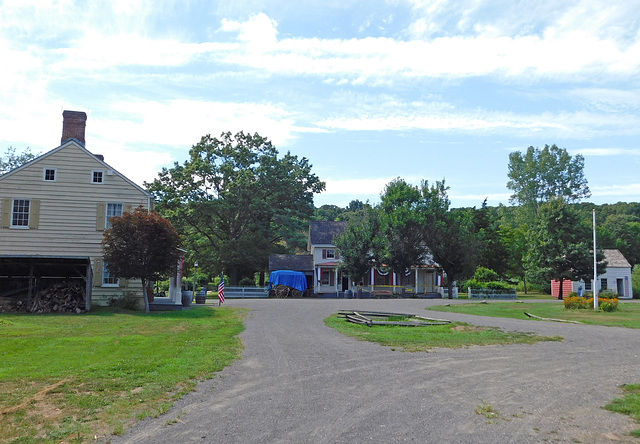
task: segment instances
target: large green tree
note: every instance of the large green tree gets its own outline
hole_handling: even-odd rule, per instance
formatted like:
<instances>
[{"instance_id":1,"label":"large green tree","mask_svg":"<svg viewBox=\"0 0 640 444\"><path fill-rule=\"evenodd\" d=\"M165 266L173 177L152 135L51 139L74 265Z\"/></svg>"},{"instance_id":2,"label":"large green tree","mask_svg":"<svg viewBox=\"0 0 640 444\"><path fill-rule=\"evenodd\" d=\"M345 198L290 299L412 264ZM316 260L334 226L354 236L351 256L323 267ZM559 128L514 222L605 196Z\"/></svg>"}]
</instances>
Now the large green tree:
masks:
<instances>
[{"instance_id":1,"label":"large green tree","mask_svg":"<svg viewBox=\"0 0 640 444\"><path fill-rule=\"evenodd\" d=\"M530 146L524 155L517 151L509 154L508 179L507 187L513 191L511 198L512 202L531 207L534 211L542 203L548 201L553 197L561 196L569 203L578 201L583 198L591 196L584 173L584 157L578 154L573 158L565 149L557 147L555 144L541 149Z\"/></svg>"},{"instance_id":2,"label":"large green tree","mask_svg":"<svg viewBox=\"0 0 640 444\"><path fill-rule=\"evenodd\" d=\"M604 223L598 226L599 244L604 248L618 249L630 263L632 267L640 262L640 218L627 214L611 214L605 219Z\"/></svg>"},{"instance_id":3,"label":"large green tree","mask_svg":"<svg viewBox=\"0 0 640 444\"><path fill-rule=\"evenodd\" d=\"M403 273L413 265L420 264L425 257L426 251L422 229L423 225L421 215L418 210L422 198L420 190L417 186L409 184L400 177L387 184L381 196L381 201L377 208L380 222L380 241L378 245L377 259L379 263L387 266L397 273Z\"/></svg>"},{"instance_id":4,"label":"large green tree","mask_svg":"<svg viewBox=\"0 0 640 444\"><path fill-rule=\"evenodd\" d=\"M217 138L206 135L189 152L189 158L180 166L177 162L172 169L163 169L158 178L146 186L158 201L158 210L167 216L188 241L201 267L215 274L225 271L233 285L242 277L253 277L254 272L267 270L269 254L289 251L301 242L301 233L305 233L307 221L313 216L313 194L321 192L325 185L311 170L311 166L306 158L299 158L289 153L279 157L278 152L269 140L257 134L252 135L241 132L234 135L228 132Z\"/></svg>"},{"instance_id":5,"label":"large green tree","mask_svg":"<svg viewBox=\"0 0 640 444\"><path fill-rule=\"evenodd\" d=\"M485 200L480 209L472 209L473 221L478 241L478 266L484 267L493 270L502 278L506 277L509 267L508 262L509 254L500 230L501 222L500 208L488 207Z\"/></svg>"},{"instance_id":6,"label":"large green tree","mask_svg":"<svg viewBox=\"0 0 640 444\"><path fill-rule=\"evenodd\" d=\"M433 185L429 185L428 181L423 181L421 187L422 198L419 208L422 222L424 242L434 259L443 269L447 276L447 282L449 298L453 298L453 284L456 280L471 276L477 265L478 243L474 228L472 216L469 212L462 210L451 210L446 186L444 181L436 181Z\"/></svg>"},{"instance_id":7,"label":"large green tree","mask_svg":"<svg viewBox=\"0 0 640 444\"><path fill-rule=\"evenodd\" d=\"M529 272L539 280L560 280L560 299L562 299L563 285L563 279L588 281L593 279L592 231L583 221L580 217L562 197L554 197L540 206L538 218L529 232L529 248L526 258ZM604 257L601 250L597 253L598 269L602 269L606 265L603 261Z\"/></svg>"},{"instance_id":8,"label":"large green tree","mask_svg":"<svg viewBox=\"0 0 640 444\"><path fill-rule=\"evenodd\" d=\"M376 252L380 250L377 244L379 241L380 228L379 213L374 209L367 205L352 214L347 228L340 237L335 240L336 246L340 249L341 257L341 261L340 268L342 272L356 282L361 282L364 276L372 267L377 265L376 258Z\"/></svg>"},{"instance_id":9,"label":"large green tree","mask_svg":"<svg viewBox=\"0 0 640 444\"><path fill-rule=\"evenodd\" d=\"M138 208L132 213L125 213L121 216L111 217L110 222L111 226L105 231L102 245L105 263L107 263L109 271L112 275L128 279L139 278L142 282L146 312L150 310L147 295L150 282L168 277L175 271L179 257L178 248L181 244L181 239L170 222L154 212L148 213L146 209Z\"/></svg>"}]
</instances>

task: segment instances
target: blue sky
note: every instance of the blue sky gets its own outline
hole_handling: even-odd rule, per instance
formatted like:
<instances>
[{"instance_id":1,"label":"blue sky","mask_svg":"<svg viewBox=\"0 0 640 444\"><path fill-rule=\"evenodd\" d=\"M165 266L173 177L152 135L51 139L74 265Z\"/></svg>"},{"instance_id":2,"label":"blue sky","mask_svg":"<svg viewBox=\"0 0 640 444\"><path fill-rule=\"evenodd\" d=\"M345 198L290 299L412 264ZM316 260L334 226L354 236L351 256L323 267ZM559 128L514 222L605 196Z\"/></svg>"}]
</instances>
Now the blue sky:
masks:
<instances>
[{"instance_id":1,"label":"blue sky","mask_svg":"<svg viewBox=\"0 0 640 444\"><path fill-rule=\"evenodd\" d=\"M308 157L317 175L327 183L327 191L315 197L315 204L347 205L353 198L376 203L386 183L399 176L412 183L446 179L453 207L479 206L486 197L489 205L509 204L508 153L553 143L585 158L585 172L595 203L640 202L640 0L547 1L447 0L198 1L148 0L72 1L0 0L0 156L9 146L43 153L59 145L63 109L85 111L88 115L86 138L88 150L105 155L106 162L139 184L154 179L161 168L186 161L189 149L202 135L241 130L269 137L280 151Z\"/></svg>"}]
</instances>

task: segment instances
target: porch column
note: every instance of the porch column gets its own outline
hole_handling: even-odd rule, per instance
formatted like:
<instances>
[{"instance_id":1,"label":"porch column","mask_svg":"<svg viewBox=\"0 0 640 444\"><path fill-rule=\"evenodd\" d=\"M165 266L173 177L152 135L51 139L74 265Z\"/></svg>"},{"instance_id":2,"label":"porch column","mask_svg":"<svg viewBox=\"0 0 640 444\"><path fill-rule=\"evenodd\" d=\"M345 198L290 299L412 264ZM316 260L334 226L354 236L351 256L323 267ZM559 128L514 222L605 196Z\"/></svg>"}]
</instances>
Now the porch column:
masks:
<instances>
[{"instance_id":1,"label":"porch column","mask_svg":"<svg viewBox=\"0 0 640 444\"><path fill-rule=\"evenodd\" d=\"M418 268L416 268L415 271L415 294L417 295L419 291L418 276L419 278Z\"/></svg>"}]
</instances>

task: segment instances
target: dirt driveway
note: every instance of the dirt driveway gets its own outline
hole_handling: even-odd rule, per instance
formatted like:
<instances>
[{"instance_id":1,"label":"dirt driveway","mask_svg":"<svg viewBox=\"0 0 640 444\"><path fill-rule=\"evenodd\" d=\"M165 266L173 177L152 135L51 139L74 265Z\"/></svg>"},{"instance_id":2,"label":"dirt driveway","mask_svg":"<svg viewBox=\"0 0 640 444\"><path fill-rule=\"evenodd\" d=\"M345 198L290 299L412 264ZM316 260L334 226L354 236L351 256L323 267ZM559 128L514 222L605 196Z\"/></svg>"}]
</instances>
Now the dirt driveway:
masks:
<instances>
[{"instance_id":1,"label":"dirt driveway","mask_svg":"<svg viewBox=\"0 0 640 444\"><path fill-rule=\"evenodd\" d=\"M450 302L437 300L228 300L226 306L246 307L251 309L242 338L245 345L244 357L211 379L200 384L197 390L179 401L165 416L143 421L123 436L109 438L112 443L391 443L410 442L433 443L535 443L548 442L591 443L640 443L625 434L640 426L628 417L603 410L602 406L620 395L619 384L640 382L640 329L609 328L528 320L524 321L439 313L435 316L473 324L498 326L504 329L564 336L563 342L544 342L531 345L490 346L461 349L439 349L426 353L408 353L346 337L323 325L323 318L342 309L364 309L421 314L428 305ZM479 405L491 406L498 414L498 418L488 418L475 412Z\"/></svg>"}]
</instances>

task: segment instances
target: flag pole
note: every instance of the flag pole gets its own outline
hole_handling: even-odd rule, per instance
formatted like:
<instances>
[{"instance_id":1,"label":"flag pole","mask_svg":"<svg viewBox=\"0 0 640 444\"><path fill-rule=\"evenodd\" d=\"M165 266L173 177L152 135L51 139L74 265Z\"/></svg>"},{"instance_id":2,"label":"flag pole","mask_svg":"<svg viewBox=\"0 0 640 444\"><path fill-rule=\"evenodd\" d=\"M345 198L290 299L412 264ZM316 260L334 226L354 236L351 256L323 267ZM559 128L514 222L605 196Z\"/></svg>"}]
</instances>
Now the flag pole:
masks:
<instances>
[{"instance_id":1,"label":"flag pole","mask_svg":"<svg viewBox=\"0 0 640 444\"><path fill-rule=\"evenodd\" d=\"M594 310L598 309L598 299L597 276L597 260L596 237L596 212L593 208L593 269L594 267L593 283L592 287L594 295Z\"/></svg>"}]
</instances>

